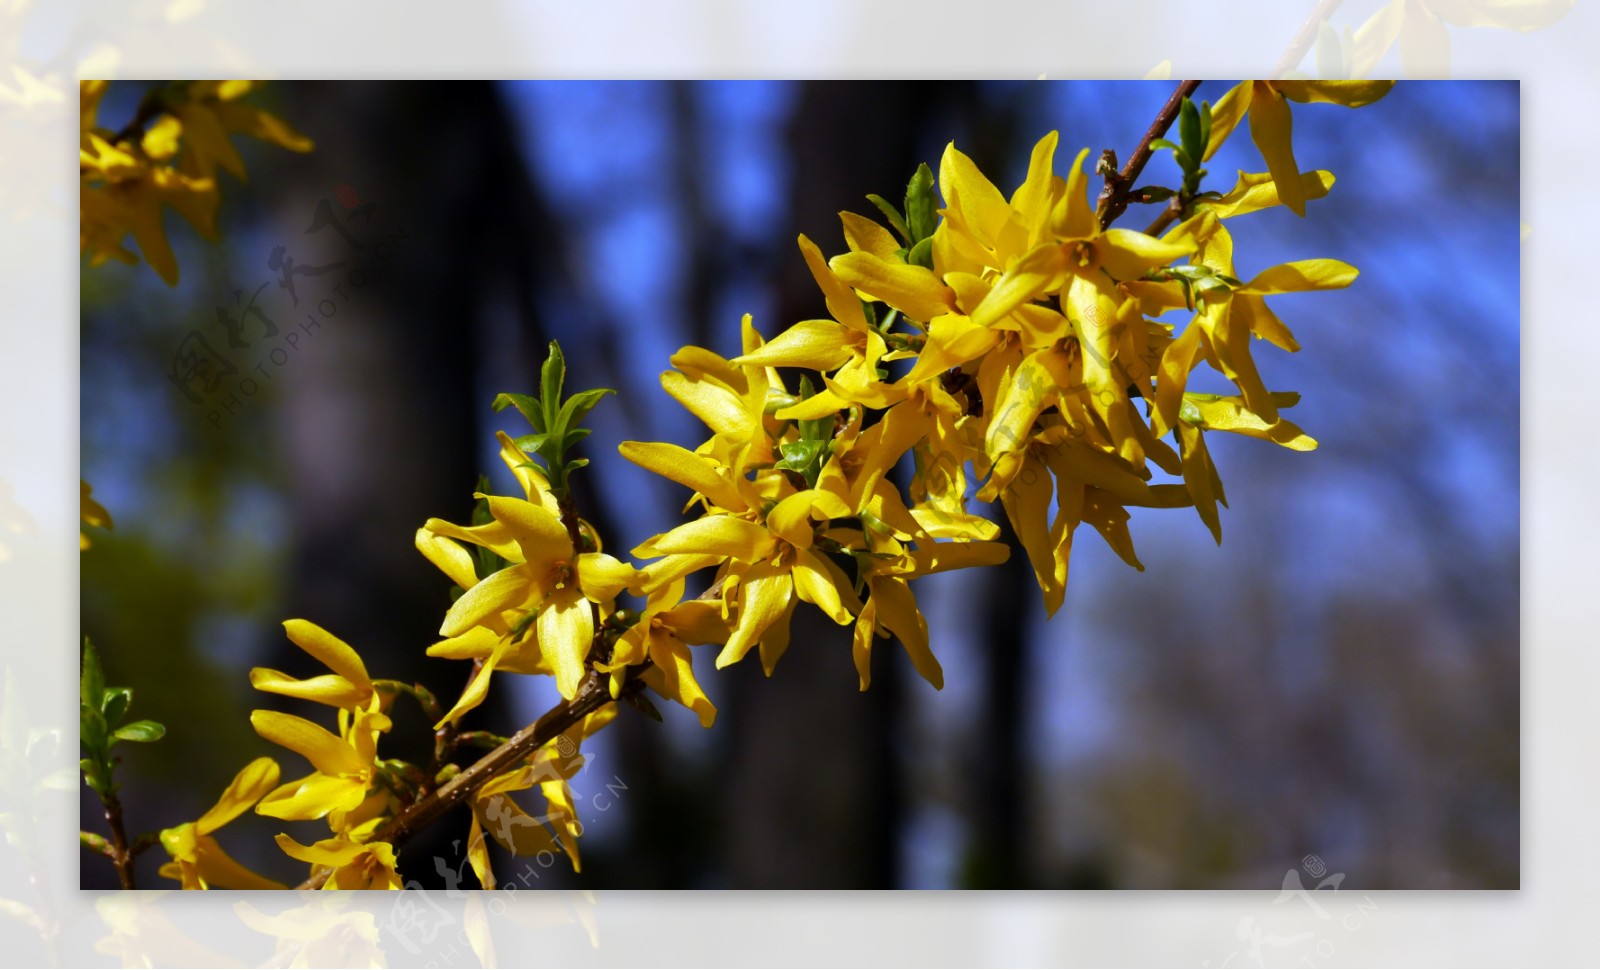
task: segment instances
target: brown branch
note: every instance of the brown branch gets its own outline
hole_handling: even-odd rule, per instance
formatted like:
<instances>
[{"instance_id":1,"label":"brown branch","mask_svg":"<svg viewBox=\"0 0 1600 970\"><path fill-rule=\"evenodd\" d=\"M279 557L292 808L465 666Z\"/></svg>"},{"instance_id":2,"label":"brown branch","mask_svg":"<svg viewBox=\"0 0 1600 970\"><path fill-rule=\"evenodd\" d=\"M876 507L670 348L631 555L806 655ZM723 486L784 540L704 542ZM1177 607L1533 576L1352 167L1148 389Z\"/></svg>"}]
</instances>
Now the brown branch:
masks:
<instances>
[{"instance_id":1,"label":"brown branch","mask_svg":"<svg viewBox=\"0 0 1600 970\"><path fill-rule=\"evenodd\" d=\"M1175 193L1171 198L1158 217L1144 230L1144 234L1151 236L1157 236L1180 218L1184 211L1186 204L1183 193Z\"/></svg>"},{"instance_id":2,"label":"brown branch","mask_svg":"<svg viewBox=\"0 0 1600 970\"><path fill-rule=\"evenodd\" d=\"M1321 0L1302 24L1270 74L1269 78L1278 78L1298 65L1313 44L1322 24L1326 22L1343 0Z\"/></svg>"},{"instance_id":3,"label":"brown branch","mask_svg":"<svg viewBox=\"0 0 1600 970\"><path fill-rule=\"evenodd\" d=\"M455 807L465 803L487 782L508 770L546 744L613 700L608 687L609 678L592 670L581 684L575 697L554 707L534 723L523 728L504 743L415 803L380 828L368 841L388 843L396 847L438 820ZM319 889L332 871L324 870L299 885L298 889ZM619 698L641 690L644 682L635 676L629 678L619 694Z\"/></svg>"},{"instance_id":4,"label":"brown branch","mask_svg":"<svg viewBox=\"0 0 1600 970\"><path fill-rule=\"evenodd\" d=\"M160 93L161 88L157 87L149 91L141 100L136 110L136 114L130 122L112 136L111 143L115 145L130 140L136 135L142 135L149 124L166 111L166 104Z\"/></svg>"},{"instance_id":5,"label":"brown branch","mask_svg":"<svg viewBox=\"0 0 1600 970\"><path fill-rule=\"evenodd\" d=\"M120 801L113 792L103 796L104 816L112 833L111 852L109 856L117 871L122 889L136 889L133 856L126 834Z\"/></svg>"},{"instance_id":6,"label":"brown branch","mask_svg":"<svg viewBox=\"0 0 1600 970\"><path fill-rule=\"evenodd\" d=\"M1153 154L1151 142L1164 136L1180 112L1183 100L1193 94L1201 82L1197 80L1183 80L1161 109L1120 173L1109 171L1105 173L1105 184L1098 198L1097 213L1101 229L1105 229L1126 210L1135 182Z\"/></svg>"}]
</instances>

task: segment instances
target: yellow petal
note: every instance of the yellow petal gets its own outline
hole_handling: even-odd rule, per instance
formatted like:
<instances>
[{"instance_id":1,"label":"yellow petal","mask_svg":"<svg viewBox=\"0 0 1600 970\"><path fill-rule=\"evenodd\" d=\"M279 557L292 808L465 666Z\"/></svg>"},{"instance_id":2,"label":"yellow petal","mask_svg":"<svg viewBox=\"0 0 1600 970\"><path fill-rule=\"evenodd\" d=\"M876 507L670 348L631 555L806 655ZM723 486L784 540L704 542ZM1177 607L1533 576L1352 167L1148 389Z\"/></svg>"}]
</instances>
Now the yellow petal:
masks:
<instances>
[{"instance_id":1,"label":"yellow petal","mask_svg":"<svg viewBox=\"0 0 1600 970\"><path fill-rule=\"evenodd\" d=\"M1203 433L1199 428L1181 422L1177 427L1182 448L1183 470L1184 479L1198 513L1218 544L1221 544L1220 521L1216 508L1218 502L1226 504L1222 492L1221 483L1204 442Z\"/></svg>"},{"instance_id":2,"label":"yellow petal","mask_svg":"<svg viewBox=\"0 0 1600 970\"><path fill-rule=\"evenodd\" d=\"M1249 116L1252 139L1263 157L1284 205L1297 215L1304 217L1304 197L1300 175L1292 150L1292 118L1287 102L1281 94L1263 84L1259 84L1252 101Z\"/></svg>"},{"instance_id":3,"label":"yellow petal","mask_svg":"<svg viewBox=\"0 0 1600 970\"><path fill-rule=\"evenodd\" d=\"M912 320L924 323L955 308L955 294L930 270L923 266L904 263L897 258L884 259L866 252L850 252L833 258L829 265L844 283L869 296L883 301Z\"/></svg>"},{"instance_id":4,"label":"yellow petal","mask_svg":"<svg viewBox=\"0 0 1600 970\"><path fill-rule=\"evenodd\" d=\"M843 508L843 514L823 516L830 517L848 518L855 512L829 492L811 489L795 493L781 501L767 514L767 527L770 532L798 548L804 549L811 545L814 537L811 514L820 502L829 502L834 509Z\"/></svg>"},{"instance_id":5,"label":"yellow petal","mask_svg":"<svg viewBox=\"0 0 1600 970\"><path fill-rule=\"evenodd\" d=\"M323 775L333 776L360 773L364 766L348 743L325 729L303 718L276 711L256 710L251 713L251 725L265 739L301 754Z\"/></svg>"},{"instance_id":6,"label":"yellow petal","mask_svg":"<svg viewBox=\"0 0 1600 970\"><path fill-rule=\"evenodd\" d=\"M496 436L501 445L501 459L521 484L528 501L541 506L554 515L560 515L559 503L551 492L544 472L527 454L517 447L513 439L503 431L497 431Z\"/></svg>"},{"instance_id":7,"label":"yellow petal","mask_svg":"<svg viewBox=\"0 0 1600 970\"><path fill-rule=\"evenodd\" d=\"M947 314L933 319L930 323L927 340L911 370L903 380L907 383L914 383L933 378L945 371L982 357L1001 339L1001 333L994 329L977 325L968 317L957 314Z\"/></svg>"},{"instance_id":8,"label":"yellow petal","mask_svg":"<svg viewBox=\"0 0 1600 970\"><path fill-rule=\"evenodd\" d=\"M1036 235L1038 229L1044 225L1049 216L1055 179L1052 169L1053 156L1059 140L1058 131L1051 131L1041 138L1035 145L1031 153L1027 176L1022 184L1011 197L1010 206L1021 218L1024 224Z\"/></svg>"},{"instance_id":9,"label":"yellow petal","mask_svg":"<svg viewBox=\"0 0 1600 970\"><path fill-rule=\"evenodd\" d=\"M571 562L574 551L571 535L560 519L543 507L520 499L492 495L487 497L488 508L495 520L504 524L520 548L521 556L536 576L558 562Z\"/></svg>"},{"instance_id":10,"label":"yellow petal","mask_svg":"<svg viewBox=\"0 0 1600 970\"><path fill-rule=\"evenodd\" d=\"M583 553L578 556L577 567L577 576L580 588L586 597L597 603L608 603L624 590L635 587L644 579L643 573L631 566L605 553Z\"/></svg>"},{"instance_id":11,"label":"yellow petal","mask_svg":"<svg viewBox=\"0 0 1600 970\"><path fill-rule=\"evenodd\" d=\"M870 662L872 642L876 626L877 599L873 597L868 599L859 612L853 634L852 653L860 684L859 689L865 691L870 686L871 678Z\"/></svg>"},{"instance_id":12,"label":"yellow petal","mask_svg":"<svg viewBox=\"0 0 1600 970\"><path fill-rule=\"evenodd\" d=\"M782 610L761 636L758 653L764 673L768 678L773 675L776 664L786 652L791 640L791 621L797 600L791 596L786 602Z\"/></svg>"},{"instance_id":13,"label":"yellow petal","mask_svg":"<svg viewBox=\"0 0 1600 970\"><path fill-rule=\"evenodd\" d=\"M279 783L279 766L271 757L262 757L254 760L237 774L212 808L202 815L195 824L198 835L208 835L246 811Z\"/></svg>"},{"instance_id":14,"label":"yellow petal","mask_svg":"<svg viewBox=\"0 0 1600 970\"><path fill-rule=\"evenodd\" d=\"M1228 91L1212 107L1209 139L1202 160L1209 160L1221 146L1243 118L1252 105L1254 86L1252 80L1245 80Z\"/></svg>"},{"instance_id":15,"label":"yellow petal","mask_svg":"<svg viewBox=\"0 0 1600 970\"><path fill-rule=\"evenodd\" d=\"M291 641L334 672L359 688L371 688L371 682L364 664L357 652L343 641L315 624L302 619L292 619L283 622L286 633Z\"/></svg>"},{"instance_id":16,"label":"yellow petal","mask_svg":"<svg viewBox=\"0 0 1600 970\"><path fill-rule=\"evenodd\" d=\"M348 865L367 852L367 847L338 837L319 841L309 846L301 844L286 834L278 834L275 839L280 848L292 858L320 867L336 868Z\"/></svg>"},{"instance_id":17,"label":"yellow petal","mask_svg":"<svg viewBox=\"0 0 1600 970\"><path fill-rule=\"evenodd\" d=\"M1246 173L1240 170L1235 187L1219 199L1204 199L1197 201L1196 208L1212 211L1219 218L1226 219L1263 210L1280 204L1279 193L1270 173ZM1327 196L1335 181L1333 174L1325 170L1300 173L1302 197L1309 201Z\"/></svg>"},{"instance_id":18,"label":"yellow petal","mask_svg":"<svg viewBox=\"0 0 1600 970\"><path fill-rule=\"evenodd\" d=\"M1156 384L1155 409L1152 419L1152 430L1163 435L1176 424L1187 380L1202 350L1203 326L1192 323L1163 352Z\"/></svg>"},{"instance_id":19,"label":"yellow petal","mask_svg":"<svg viewBox=\"0 0 1600 970\"><path fill-rule=\"evenodd\" d=\"M849 625L852 620L850 613L844 609L838 591L833 584L831 576L817 555L808 550L799 550L792 568L792 575L795 591L800 598L815 605L839 625Z\"/></svg>"},{"instance_id":20,"label":"yellow petal","mask_svg":"<svg viewBox=\"0 0 1600 970\"><path fill-rule=\"evenodd\" d=\"M287 888L284 884L261 876L245 867L230 857L213 838L206 836L199 840L194 867L199 877L208 888L232 890L281 890Z\"/></svg>"},{"instance_id":21,"label":"yellow petal","mask_svg":"<svg viewBox=\"0 0 1600 970\"><path fill-rule=\"evenodd\" d=\"M797 404L777 410L774 416L783 421L793 421L814 420L831 415L848 407L851 402L832 391L824 389Z\"/></svg>"},{"instance_id":22,"label":"yellow petal","mask_svg":"<svg viewBox=\"0 0 1600 970\"><path fill-rule=\"evenodd\" d=\"M271 143L288 150L302 153L312 151L314 147L312 140L301 134L281 119L266 112L236 103L224 103L216 106L215 110L222 124L227 130L242 133Z\"/></svg>"},{"instance_id":23,"label":"yellow petal","mask_svg":"<svg viewBox=\"0 0 1600 970\"><path fill-rule=\"evenodd\" d=\"M445 639L427 648L426 652L427 656L448 659L465 659L488 658L503 638L503 634L484 626L475 626L458 636Z\"/></svg>"},{"instance_id":24,"label":"yellow petal","mask_svg":"<svg viewBox=\"0 0 1600 970\"><path fill-rule=\"evenodd\" d=\"M1240 292L1262 295L1337 289L1350 286L1359 274L1356 268L1340 261L1331 259L1310 259L1277 265L1264 270L1241 288Z\"/></svg>"},{"instance_id":25,"label":"yellow petal","mask_svg":"<svg viewBox=\"0 0 1600 970\"><path fill-rule=\"evenodd\" d=\"M659 614L661 621L672 630L678 640L689 645L702 645L725 642L731 632L728 620L723 617L718 603L711 600L691 600L679 604L671 609Z\"/></svg>"},{"instance_id":26,"label":"yellow petal","mask_svg":"<svg viewBox=\"0 0 1600 970\"><path fill-rule=\"evenodd\" d=\"M798 239L799 246L816 283L823 292L828 310L835 320L852 330L864 332L869 329L864 312L855 293L834 274L818 247L802 234Z\"/></svg>"},{"instance_id":27,"label":"yellow petal","mask_svg":"<svg viewBox=\"0 0 1600 970\"><path fill-rule=\"evenodd\" d=\"M981 243L991 248L1012 211L1000 192L967 156L955 148L952 141L947 146L941 160L938 177L940 192L948 208L956 210L956 215L976 232Z\"/></svg>"},{"instance_id":28,"label":"yellow petal","mask_svg":"<svg viewBox=\"0 0 1600 970\"><path fill-rule=\"evenodd\" d=\"M749 568L744 574L738 588L738 605L737 624L716 661L716 668L720 669L740 661L783 613L791 601L793 586L789 574L781 568L766 562L759 562Z\"/></svg>"},{"instance_id":29,"label":"yellow petal","mask_svg":"<svg viewBox=\"0 0 1600 970\"><path fill-rule=\"evenodd\" d=\"M647 594L672 583L698 570L718 565L726 558L717 554L674 554L665 557L641 570L640 591Z\"/></svg>"},{"instance_id":30,"label":"yellow petal","mask_svg":"<svg viewBox=\"0 0 1600 970\"><path fill-rule=\"evenodd\" d=\"M366 794L364 783L356 780L317 773L283 785L263 797L256 807L257 814L288 820L305 820L321 818L335 811L349 811L360 805Z\"/></svg>"},{"instance_id":31,"label":"yellow petal","mask_svg":"<svg viewBox=\"0 0 1600 970\"><path fill-rule=\"evenodd\" d=\"M511 647L510 638L500 638L483 663L474 672L470 681L454 705L433 727L436 731L448 724L458 721L460 717L481 705L486 696L492 675Z\"/></svg>"},{"instance_id":32,"label":"yellow petal","mask_svg":"<svg viewBox=\"0 0 1600 970\"><path fill-rule=\"evenodd\" d=\"M1277 420L1276 408L1263 382L1253 358L1251 345L1252 337L1247 327L1234 321L1229 304L1220 304L1207 310L1203 318L1210 321L1209 335L1214 358L1224 374L1238 386L1249 406L1269 422Z\"/></svg>"},{"instance_id":33,"label":"yellow petal","mask_svg":"<svg viewBox=\"0 0 1600 970\"><path fill-rule=\"evenodd\" d=\"M1389 93L1396 82L1389 80L1282 80L1272 82L1272 87L1285 98L1301 103L1326 103L1349 107L1361 107L1379 100Z\"/></svg>"},{"instance_id":34,"label":"yellow petal","mask_svg":"<svg viewBox=\"0 0 1600 970\"><path fill-rule=\"evenodd\" d=\"M662 696L672 700L695 712L703 729L711 727L716 715L716 709L706 696L694 676L690 649L668 636L652 637L650 655L653 663L643 674L646 684Z\"/></svg>"},{"instance_id":35,"label":"yellow petal","mask_svg":"<svg viewBox=\"0 0 1600 970\"><path fill-rule=\"evenodd\" d=\"M464 590L472 587L478 580L471 555L456 542L424 528L418 528L415 537L415 546L425 557L459 587Z\"/></svg>"},{"instance_id":36,"label":"yellow petal","mask_svg":"<svg viewBox=\"0 0 1600 970\"><path fill-rule=\"evenodd\" d=\"M941 542L919 547L911 553L916 575L925 575L963 568L996 565L1009 560L1010 546L1004 542L986 541L966 542Z\"/></svg>"},{"instance_id":37,"label":"yellow petal","mask_svg":"<svg viewBox=\"0 0 1600 970\"><path fill-rule=\"evenodd\" d=\"M898 638L910 657L914 667L920 675L937 689L943 689L942 667L929 649L927 624L917 607L915 596L903 580L889 577L874 577L871 582L872 601L876 603L880 622Z\"/></svg>"},{"instance_id":38,"label":"yellow petal","mask_svg":"<svg viewBox=\"0 0 1600 970\"><path fill-rule=\"evenodd\" d=\"M992 415L985 435L985 452L993 459L1004 453L1018 451L1025 447L1035 420L1056 396L1060 388L1067 385L1065 354L1051 346L1035 352L1024 358L1010 381L999 387L999 398L992 403Z\"/></svg>"},{"instance_id":39,"label":"yellow petal","mask_svg":"<svg viewBox=\"0 0 1600 970\"><path fill-rule=\"evenodd\" d=\"M482 829L479 812L473 811L467 846L467 858L482 889L491 890L497 888L487 847L488 840Z\"/></svg>"},{"instance_id":40,"label":"yellow petal","mask_svg":"<svg viewBox=\"0 0 1600 970\"><path fill-rule=\"evenodd\" d=\"M1281 419L1271 424L1248 408L1240 398L1197 394L1186 396L1186 419L1208 430L1228 431L1275 442L1293 450L1310 451L1317 447L1317 442L1291 422Z\"/></svg>"},{"instance_id":41,"label":"yellow petal","mask_svg":"<svg viewBox=\"0 0 1600 970\"><path fill-rule=\"evenodd\" d=\"M729 390L708 381L696 381L676 371L663 372L661 386L687 409L715 432L741 438L747 437L755 430L739 396Z\"/></svg>"},{"instance_id":42,"label":"yellow petal","mask_svg":"<svg viewBox=\"0 0 1600 970\"><path fill-rule=\"evenodd\" d=\"M498 616L502 612L520 607L545 591L534 580L525 564L518 564L501 569L475 584L453 603L446 615L439 631L442 636L449 637L459 636L472 627Z\"/></svg>"},{"instance_id":43,"label":"yellow petal","mask_svg":"<svg viewBox=\"0 0 1600 970\"><path fill-rule=\"evenodd\" d=\"M753 562L769 554L772 547L772 536L765 528L753 522L728 515L711 515L682 525L637 547L632 554L637 557L649 557L677 553L707 554L733 558L745 562Z\"/></svg>"},{"instance_id":44,"label":"yellow petal","mask_svg":"<svg viewBox=\"0 0 1600 970\"><path fill-rule=\"evenodd\" d=\"M993 326L1019 306L1041 298L1051 291L1060 287L1066 274L1068 263L1065 251L1060 245L1050 242L1036 247L1017 261L1016 265L1006 272L971 315L973 323L981 327Z\"/></svg>"},{"instance_id":45,"label":"yellow petal","mask_svg":"<svg viewBox=\"0 0 1600 970\"><path fill-rule=\"evenodd\" d=\"M1292 333L1266 304L1263 298L1251 294L1237 293L1232 298L1232 314L1236 325L1244 327L1257 336L1288 352L1297 352L1300 348Z\"/></svg>"},{"instance_id":46,"label":"yellow petal","mask_svg":"<svg viewBox=\"0 0 1600 970\"><path fill-rule=\"evenodd\" d=\"M371 687L362 688L352 684L343 677L331 674L300 680L273 669L257 667L248 672L253 689L347 709L359 707L372 697Z\"/></svg>"},{"instance_id":47,"label":"yellow petal","mask_svg":"<svg viewBox=\"0 0 1600 970\"><path fill-rule=\"evenodd\" d=\"M1169 239L1159 239L1134 230L1115 228L1105 231L1095 243L1095 250L1101 269L1118 281L1137 279L1150 270L1191 254L1199 247L1193 239L1185 237Z\"/></svg>"},{"instance_id":48,"label":"yellow petal","mask_svg":"<svg viewBox=\"0 0 1600 970\"><path fill-rule=\"evenodd\" d=\"M819 371L832 371L844 365L854 356L849 343L853 331L832 320L808 320L798 322L755 351L735 358L733 362L740 365L770 367L796 367Z\"/></svg>"},{"instance_id":49,"label":"yellow petal","mask_svg":"<svg viewBox=\"0 0 1600 970\"><path fill-rule=\"evenodd\" d=\"M839 213L846 241L851 250L866 252L885 259L896 258L901 247L895 237L886 229L874 221L851 212L844 211Z\"/></svg>"},{"instance_id":50,"label":"yellow petal","mask_svg":"<svg viewBox=\"0 0 1600 970\"><path fill-rule=\"evenodd\" d=\"M474 805L474 812L481 820L482 827L498 843L515 856L528 856L556 850L556 843L550 831L536 819L528 814L508 795L502 792L490 795Z\"/></svg>"},{"instance_id":51,"label":"yellow petal","mask_svg":"<svg viewBox=\"0 0 1600 970\"><path fill-rule=\"evenodd\" d=\"M1051 227L1057 237L1068 239L1086 239L1098 232L1099 228L1094 206L1089 197L1089 175L1083 168L1090 149L1084 148L1077 155L1068 173L1065 191L1051 213Z\"/></svg>"},{"instance_id":52,"label":"yellow petal","mask_svg":"<svg viewBox=\"0 0 1600 970\"><path fill-rule=\"evenodd\" d=\"M591 647L594 633L592 607L576 590L562 589L553 592L539 613L536 624L541 649L554 671L558 690L564 699L573 700L587 671L586 661Z\"/></svg>"}]
</instances>

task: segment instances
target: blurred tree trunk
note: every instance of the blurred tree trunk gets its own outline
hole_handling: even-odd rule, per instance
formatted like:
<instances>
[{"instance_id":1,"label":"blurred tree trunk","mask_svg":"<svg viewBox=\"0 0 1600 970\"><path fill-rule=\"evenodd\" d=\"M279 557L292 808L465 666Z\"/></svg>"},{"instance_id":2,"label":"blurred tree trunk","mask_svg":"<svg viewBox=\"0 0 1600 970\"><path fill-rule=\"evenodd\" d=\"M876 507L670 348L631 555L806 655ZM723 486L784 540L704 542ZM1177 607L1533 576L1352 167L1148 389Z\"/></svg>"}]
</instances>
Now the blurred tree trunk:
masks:
<instances>
[{"instance_id":1,"label":"blurred tree trunk","mask_svg":"<svg viewBox=\"0 0 1600 970\"><path fill-rule=\"evenodd\" d=\"M894 641L876 641L872 688L860 694L850 658L850 634L808 606L795 612L791 645L772 680L763 678L755 658L723 673L728 719L718 740L725 746L724 825L727 841L726 881L735 887L828 888L888 888L900 883L900 837L906 816L904 775L896 749L902 734L902 682L909 664ZM789 323L818 315L822 300L792 240L803 231L828 253L843 250L838 210L871 211L863 197L871 191L896 199L921 158L916 157L927 119L944 109L952 87L939 84L874 85L869 95L859 86L819 82L804 85L789 125L788 150L792 174L787 230L777 234L778 318L763 329L770 336Z\"/></svg>"},{"instance_id":2,"label":"blurred tree trunk","mask_svg":"<svg viewBox=\"0 0 1600 970\"><path fill-rule=\"evenodd\" d=\"M545 338L532 295L543 265L533 241L552 238L499 93L491 84L346 84L307 87L293 117L317 142L313 180L303 186L296 207L283 212L276 228L289 252L318 245L303 234L319 199L333 199L347 186L361 202L377 206L369 222L389 244L382 269L358 289L352 288L286 371L281 416L293 518L288 615L309 618L357 647L377 676L425 682L447 705L467 681L465 665L425 658L449 602L450 582L414 550L412 535L430 515L467 522L477 478L493 460L481 363L488 352L502 365L510 349L531 390ZM431 727L415 710L401 710L386 750L416 756L431 749ZM407 848L413 859L441 855L460 866L465 829L447 823ZM280 638L272 664L301 670L306 660ZM492 693L482 715L500 725L510 717L504 694ZM432 864L406 869L427 884L437 883ZM512 348L505 347L507 317L514 319Z\"/></svg>"}]
</instances>

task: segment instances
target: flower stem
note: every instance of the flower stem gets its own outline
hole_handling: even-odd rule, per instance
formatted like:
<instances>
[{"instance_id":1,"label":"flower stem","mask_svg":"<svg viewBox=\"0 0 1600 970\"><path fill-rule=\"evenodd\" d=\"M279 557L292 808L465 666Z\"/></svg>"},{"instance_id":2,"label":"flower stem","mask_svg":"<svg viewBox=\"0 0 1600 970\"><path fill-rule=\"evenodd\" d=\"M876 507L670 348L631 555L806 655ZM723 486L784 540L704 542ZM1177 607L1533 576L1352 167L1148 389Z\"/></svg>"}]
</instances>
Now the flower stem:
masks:
<instances>
[{"instance_id":1,"label":"flower stem","mask_svg":"<svg viewBox=\"0 0 1600 970\"><path fill-rule=\"evenodd\" d=\"M1112 171L1105 174L1105 184L1096 204L1101 229L1109 227L1126 209L1135 183L1153 153L1151 142L1164 136L1179 114L1183 100L1193 94L1201 82L1197 80L1183 80L1163 106L1120 173Z\"/></svg>"}]
</instances>

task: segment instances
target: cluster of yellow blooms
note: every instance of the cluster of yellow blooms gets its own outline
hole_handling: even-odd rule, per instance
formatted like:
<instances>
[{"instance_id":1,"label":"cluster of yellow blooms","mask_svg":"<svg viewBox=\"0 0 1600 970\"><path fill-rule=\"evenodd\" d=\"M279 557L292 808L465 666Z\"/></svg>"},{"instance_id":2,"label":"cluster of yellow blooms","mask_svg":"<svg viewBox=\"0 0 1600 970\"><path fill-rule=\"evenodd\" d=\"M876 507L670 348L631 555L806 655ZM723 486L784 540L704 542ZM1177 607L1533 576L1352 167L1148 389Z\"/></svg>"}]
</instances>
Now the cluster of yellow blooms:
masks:
<instances>
[{"instance_id":1,"label":"cluster of yellow blooms","mask_svg":"<svg viewBox=\"0 0 1600 970\"><path fill-rule=\"evenodd\" d=\"M1298 396L1268 391L1251 356L1257 338L1292 352L1296 340L1266 303L1270 296L1349 286L1357 271L1330 258L1290 262L1236 279L1229 220L1282 203L1298 213L1332 186L1329 172L1300 172L1290 146L1287 100L1361 105L1384 95L1388 82L1243 82L1185 132L1191 175L1247 116L1269 172L1241 175L1228 193L1184 193L1180 216L1159 235L1113 227L1091 198L1085 151L1057 175L1054 131L1035 145L1025 181L1008 197L951 145L936 176L943 207L934 209L931 172L902 211L875 199L891 225L843 212L845 251L829 259L804 235L798 243L828 312L764 340L746 315L736 357L690 345L674 355L661 385L712 432L694 451L670 443L624 442L623 457L688 489L696 517L633 548L637 566L605 553L593 527L576 516L549 439L571 434L557 388L525 439L499 434L502 458L520 485L520 496L480 495L482 514L466 527L431 518L416 534L416 548L460 588L429 655L473 661L472 680L435 727L446 732L483 701L494 673L549 675L568 702L599 689L620 698L636 680L711 724L716 712L694 675L691 647L716 644L719 669L757 652L769 675L790 644L790 617L802 600L853 631L855 667L865 690L875 638L897 637L919 673L937 688L944 680L910 581L936 572L1003 562L1010 552L995 521L971 512L970 503L1000 501L1053 614L1063 602L1073 537L1085 523L1135 568L1129 507L1193 508L1220 542L1221 481L1207 449L1207 432L1233 432L1308 451L1316 442L1280 415ZM400 684L373 680L352 648L312 623L292 619L287 635L329 671L302 681L266 668L250 673L255 688L334 707L337 731L282 713L256 710L251 720L260 735L307 758L315 771L283 785L270 758L250 764L205 817L161 834L173 860L163 871L187 887L275 885L237 866L218 846L211 832L248 808L284 820L327 819L332 836L308 846L280 834L279 845L332 888L398 888L394 845L375 836L437 781L376 753ZM579 743L609 722L617 706L606 703L475 790L469 860L485 886L492 886L485 834L518 855L560 848L577 864L578 819L567 782L580 764ZM1189 375L1205 363L1236 385L1237 395L1189 392ZM549 811L528 817L508 796L539 784ZM890 474L910 455L914 471L904 492ZM641 610L617 607L623 592L645 599ZM705 592L685 599L690 577L700 575ZM815 373L790 385L780 367Z\"/></svg>"},{"instance_id":2,"label":"cluster of yellow blooms","mask_svg":"<svg viewBox=\"0 0 1600 970\"><path fill-rule=\"evenodd\" d=\"M80 81L80 248L95 266L112 259L134 265L139 259L122 244L131 233L146 261L170 286L178 281L178 266L162 224L167 206L182 215L202 236L214 240L219 199L217 169L224 169L242 181L246 178L244 163L229 138L232 133L246 134L297 152L310 152L313 143L278 118L240 100L262 82L243 80L176 82L153 90L141 108L139 122L117 133L97 125L98 108L110 82L102 80Z\"/></svg>"}]
</instances>

